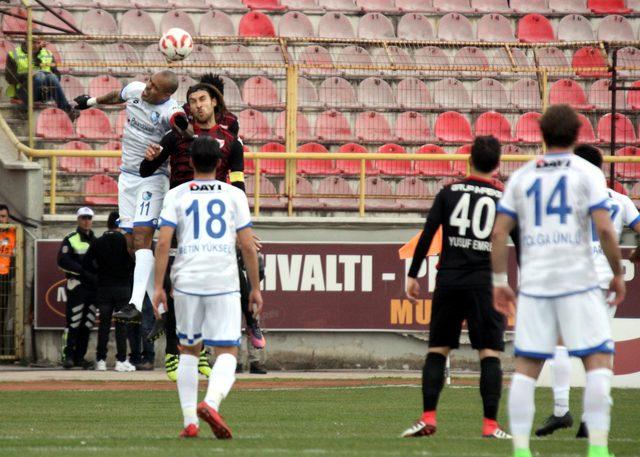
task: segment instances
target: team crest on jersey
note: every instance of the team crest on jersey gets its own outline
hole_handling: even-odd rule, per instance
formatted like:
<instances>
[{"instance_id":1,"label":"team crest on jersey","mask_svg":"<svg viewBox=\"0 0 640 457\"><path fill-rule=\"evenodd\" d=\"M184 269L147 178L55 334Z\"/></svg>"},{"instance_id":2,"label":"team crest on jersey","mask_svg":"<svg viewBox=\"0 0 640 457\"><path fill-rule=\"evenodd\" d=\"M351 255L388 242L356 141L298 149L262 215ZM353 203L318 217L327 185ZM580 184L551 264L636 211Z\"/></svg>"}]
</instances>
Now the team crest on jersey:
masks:
<instances>
[{"instance_id":1,"label":"team crest on jersey","mask_svg":"<svg viewBox=\"0 0 640 457\"><path fill-rule=\"evenodd\" d=\"M160 119L160 113L156 111L152 111L150 115L150 119L153 124L156 125L159 123Z\"/></svg>"},{"instance_id":2,"label":"team crest on jersey","mask_svg":"<svg viewBox=\"0 0 640 457\"><path fill-rule=\"evenodd\" d=\"M152 196L152 192L146 191L145 191L142 196L142 198L144 201L148 201L151 200Z\"/></svg>"}]
</instances>

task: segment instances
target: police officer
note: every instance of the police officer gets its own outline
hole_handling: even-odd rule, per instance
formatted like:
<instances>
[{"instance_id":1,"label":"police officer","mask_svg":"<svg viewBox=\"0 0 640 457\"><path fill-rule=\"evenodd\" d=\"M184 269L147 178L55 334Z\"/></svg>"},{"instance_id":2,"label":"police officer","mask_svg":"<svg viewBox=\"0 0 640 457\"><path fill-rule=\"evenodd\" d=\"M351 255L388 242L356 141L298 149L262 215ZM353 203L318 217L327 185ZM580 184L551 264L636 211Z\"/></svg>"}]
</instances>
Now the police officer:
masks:
<instances>
[{"instance_id":1,"label":"police officer","mask_svg":"<svg viewBox=\"0 0 640 457\"><path fill-rule=\"evenodd\" d=\"M92 230L92 225L94 212L89 207L81 207L76 211L78 226L76 230L65 237L62 241L57 260L59 268L64 271L67 279L66 287L67 295L66 318L66 342L63 357L63 367L67 369L78 367L85 369L94 369L94 362L84 359L87 349L90 332L94 324L96 313L95 301L96 277L82 267L83 258L88 250L90 245L96 238Z\"/></svg>"},{"instance_id":2,"label":"police officer","mask_svg":"<svg viewBox=\"0 0 640 457\"><path fill-rule=\"evenodd\" d=\"M73 122L78 115L78 111L72 109L67 100L59 80L60 74L56 67L53 54L45 47L46 43L44 40L39 40L34 44L33 55L34 78L33 83L33 94L34 101L45 101L53 99L58 107L67 113ZM9 84L6 91L9 98L20 99L26 107L28 98L27 91L28 59L26 43L22 43L13 50L9 52L6 61L5 78Z\"/></svg>"}]
</instances>

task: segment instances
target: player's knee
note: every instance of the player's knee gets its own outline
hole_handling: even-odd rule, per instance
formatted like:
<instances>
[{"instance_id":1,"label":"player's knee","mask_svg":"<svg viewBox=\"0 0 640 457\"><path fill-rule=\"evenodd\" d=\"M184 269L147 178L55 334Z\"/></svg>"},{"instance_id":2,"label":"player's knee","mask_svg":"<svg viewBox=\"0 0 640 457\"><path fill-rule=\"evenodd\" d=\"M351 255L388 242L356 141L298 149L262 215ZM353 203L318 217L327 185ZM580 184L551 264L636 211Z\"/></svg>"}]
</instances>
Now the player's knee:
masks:
<instances>
[{"instance_id":1,"label":"player's knee","mask_svg":"<svg viewBox=\"0 0 640 457\"><path fill-rule=\"evenodd\" d=\"M428 350L429 353L435 353L440 354L446 357L449 355L450 349L449 347L430 347Z\"/></svg>"},{"instance_id":2,"label":"player's knee","mask_svg":"<svg viewBox=\"0 0 640 457\"><path fill-rule=\"evenodd\" d=\"M500 352L492 349L483 349L479 351L479 356L480 360L491 357L499 358L500 356Z\"/></svg>"},{"instance_id":3,"label":"player's knee","mask_svg":"<svg viewBox=\"0 0 640 457\"><path fill-rule=\"evenodd\" d=\"M236 357L237 359L238 351L238 347L236 346L219 346L214 348L214 353L216 357L222 354L230 354Z\"/></svg>"},{"instance_id":4,"label":"player's knee","mask_svg":"<svg viewBox=\"0 0 640 457\"><path fill-rule=\"evenodd\" d=\"M153 231L147 230L146 226L134 229L133 237L133 246L134 250L147 249L151 248L153 236Z\"/></svg>"},{"instance_id":5,"label":"player's knee","mask_svg":"<svg viewBox=\"0 0 640 457\"><path fill-rule=\"evenodd\" d=\"M613 358L611 354L605 353L595 353L583 358L583 363L586 371L589 371L599 369L612 369Z\"/></svg>"},{"instance_id":6,"label":"player's knee","mask_svg":"<svg viewBox=\"0 0 640 457\"><path fill-rule=\"evenodd\" d=\"M181 354L192 355L198 357L200 354L202 345L203 344L199 343L198 344L190 346L182 345L179 346L179 351Z\"/></svg>"}]
</instances>

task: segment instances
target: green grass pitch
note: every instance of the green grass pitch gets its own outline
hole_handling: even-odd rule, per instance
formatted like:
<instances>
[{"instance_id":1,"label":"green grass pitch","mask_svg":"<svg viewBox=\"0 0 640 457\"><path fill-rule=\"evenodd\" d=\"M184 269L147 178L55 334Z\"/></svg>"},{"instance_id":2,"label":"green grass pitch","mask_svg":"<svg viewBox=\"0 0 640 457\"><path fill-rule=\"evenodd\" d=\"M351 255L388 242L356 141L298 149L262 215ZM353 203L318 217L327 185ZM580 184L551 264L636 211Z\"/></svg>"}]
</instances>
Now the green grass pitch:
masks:
<instances>
[{"instance_id":1,"label":"green grass pitch","mask_svg":"<svg viewBox=\"0 0 640 457\"><path fill-rule=\"evenodd\" d=\"M283 390L233 390L221 409L236 436L232 441L216 441L205 424L198 439L180 441L177 436L183 424L176 391L141 391L0 392L0 456L145 456L317 456L510 456L510 442L482 439L480 435L481 408L478 390L474 388L445 388L440 402L438 434L430 438L401 439L397 436L418 417L421 409L420 389L416 387L380 387ZM617 457L640 456L640 390L615 390L611 448ZM558 432L550 438L531 440L535 456L586 456L586 441L573 439L574 430ZM537 389L537 425L552 409L549 389ZM579 417L582 392L576 388L572 393L571 404L574 417ZM506 424L506 390L501 409L501 422Z\"/></svg>"}]
</instances>

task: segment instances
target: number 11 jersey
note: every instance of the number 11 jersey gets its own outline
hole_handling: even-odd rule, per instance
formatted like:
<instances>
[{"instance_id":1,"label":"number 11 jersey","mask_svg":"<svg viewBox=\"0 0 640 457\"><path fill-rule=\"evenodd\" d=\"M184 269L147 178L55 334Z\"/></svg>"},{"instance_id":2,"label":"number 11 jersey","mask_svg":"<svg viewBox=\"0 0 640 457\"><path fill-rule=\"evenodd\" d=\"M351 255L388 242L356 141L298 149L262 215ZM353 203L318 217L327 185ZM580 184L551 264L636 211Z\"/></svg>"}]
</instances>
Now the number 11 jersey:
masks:
<instances>
[{"instance_id":1,"label":"number 11 jersey","mask_svg":"<svg viewBox=\"0 0 640 457\"><path fill-rule=\"evenodd\" d=\"M601 170L581 158L570 153L549 154L528 163L511 175L497 210L517 220L520 232L520 291L522 295L538 298L555 298L583 292L599 287L591 245L591 212L597 209L608 209L608 195L604 176Z\"/></svg>"},{"instance_id":2,"label":"number 11 jersey","mask_svg":"<svg viewBox=\"0 0 640 457\"><path fill-rule=\"evenodd\" d=\"M171 279L174 289L183 294L203 296L212 296L240 292L236 254L236 235L239 231L252 226L248 201L243 191L231 185L215 180L194 180L171 189L165 197L159 225L175 227L177 240L177 252L171 271Z\"/></svg>"}]
</instances>

